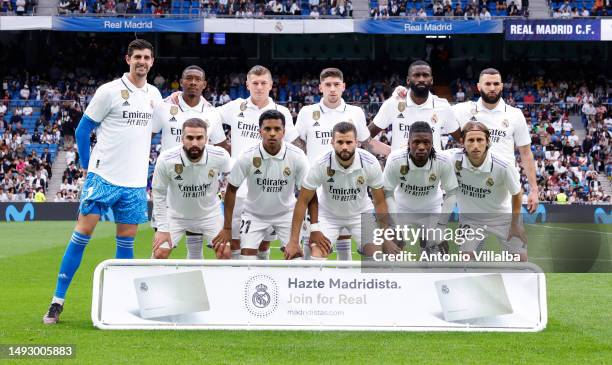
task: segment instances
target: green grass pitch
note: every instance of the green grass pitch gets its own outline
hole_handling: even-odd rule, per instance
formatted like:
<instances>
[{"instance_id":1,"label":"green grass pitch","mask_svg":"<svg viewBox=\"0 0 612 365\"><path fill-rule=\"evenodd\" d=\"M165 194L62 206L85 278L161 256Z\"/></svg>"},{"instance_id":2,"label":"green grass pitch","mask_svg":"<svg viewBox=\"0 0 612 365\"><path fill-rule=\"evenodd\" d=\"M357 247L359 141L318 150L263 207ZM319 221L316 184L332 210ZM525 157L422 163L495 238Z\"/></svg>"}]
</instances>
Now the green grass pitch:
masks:
<instances>
[{"instance_id":1,"label":"green grass pitch","mask_svg":"<svg viewBox=\"0 0 612 365\"><path fill-rule=\"evenodd\" d=\"M28 222L24 223L0 223L0 270L2 285L0 300L0 344L76 344L76 357L61 362L90 364L141 363L151 364L200 363L223 364L306 364L315 363L380 364L437 363L458 364L612 364L612 274L547 274L548 306L548 328L540 333L406 333L287 331L103 331L93 328L90 318L93 270L98 263L114 256L114 224L100 223L87 249L81 266L68 293L65 310L58 325L46 326L40 322L52 295L61 258L75 222ZM551 239L546 230L563 231L553 227L530 230L530 256L537 257L534 261L544 267L549 264L551 255L543 241ZM589 225L581 228L585 233L602 230L603 243L595 267L610 266L610 227ZM152 230L143 224L136 240L136 258L149 258ZM58 360L29 360L14 360L18 363L40 362L57 363ZM172 257L181 259L186 253L182 244ZM279 250L273 248L273 258L280 258ZM212 258L212 251L205 249L205 257Z\"/></svg>"}]
</instances>

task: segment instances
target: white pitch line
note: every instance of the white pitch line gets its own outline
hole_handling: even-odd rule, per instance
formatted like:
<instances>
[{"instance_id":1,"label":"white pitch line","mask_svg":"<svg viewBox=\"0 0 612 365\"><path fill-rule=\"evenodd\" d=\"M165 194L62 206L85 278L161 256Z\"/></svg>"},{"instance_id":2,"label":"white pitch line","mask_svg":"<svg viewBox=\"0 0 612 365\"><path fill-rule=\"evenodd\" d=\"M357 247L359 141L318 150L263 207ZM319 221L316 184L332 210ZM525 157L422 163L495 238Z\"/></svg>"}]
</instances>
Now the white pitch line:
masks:
<instances>
[{"instance_id":1,"label":"white pitch line","mask_svg":"<svg viewBox=\"0 0 612 365\"><path fill-rule=\"evenodd\" d=\"M558 227L545 225L532 225L535 227L542 227L552 229L556 229L572 231L576 231L594 233L606 235L612 235L612 232L605 232L589 230L579 229L575 229L562 227Z\"/></svg>"}]
</instances>

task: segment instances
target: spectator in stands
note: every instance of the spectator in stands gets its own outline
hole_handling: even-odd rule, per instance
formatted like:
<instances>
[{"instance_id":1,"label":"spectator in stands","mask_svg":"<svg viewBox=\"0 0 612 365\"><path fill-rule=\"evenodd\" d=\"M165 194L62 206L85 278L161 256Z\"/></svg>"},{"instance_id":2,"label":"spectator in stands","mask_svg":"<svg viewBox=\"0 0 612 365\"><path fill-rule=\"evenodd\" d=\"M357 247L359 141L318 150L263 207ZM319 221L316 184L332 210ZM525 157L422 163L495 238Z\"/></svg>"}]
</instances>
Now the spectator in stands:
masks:
<instances>
[{"instance_id":1,"label":"spectator in stands","mask_svg":"<svg viewBox=\"0 0 612 365\"><path fill-rule=\"evenodd\" d=\"M313 7L310 13L310 17L316 19L318 19L320 15L317 7Z\"/></svg>"},{"instance_id":2,"label":"spectator in stands","mask_svg":"<svg viewBox=\"0 0 612 365\"><path fill-rule=\"evenodd\" d=\"M479 15L480 19L485 20L489 20L491 19L491 15L487 8L485 7L484 6L481 10Z\"/></svg>"},{"instance_id":3,"label":"spectator in stands","mask_svg":"<svg viewBox=\"0 0 612 365\"><path fill-rule=\"evenodd\" d=\"M417 18L421 20L425 20L427 18L427 14L424 8L420 8L417 13Z\"/></svg>"},{"instance_id":4,"label":"spectator in stands","mask_svg":"<svg viewBox=\"0 0 612 365\"><path fill-rule=\"evenodd\" d=\"M464 12L462 8L461 3L457 3L457 4L454 10L453 14L455 17L459 17L464 15Z\"/></svg>"},{"instance_id":5,"label":"spectator in stands","mask_svg":"<svg viewBox=\"0 0 612 365\"><path fill-rule=\"evenodd\" d=\"M16 15L21 16L25 14L26 12L26 7L27 5L26 0L16 0L15 5L15 11Z\"/></svg>"},{"instance_id":6,"label":"spectator in stands","mask_svg":"<svg viewBox=\"0 0 612 365\"><path fill-rule=\"evenodd\" d=\"M4 116L6 114L7 110L8 109L6 104L4 102L0 102L0 117Z\"/></svg>"},{"instance_id":7,"label":"spectator in stands","mask_svg":"<svg viewBox=\"0 0 612 365\"><path fill-rule=\"evenodd\" d=\"M22 110L23 116L31 116L33 113L33 109L31 105L27 102L26 101L25 105Z\"/></svg>"},{"instance_id":8,"label":"spectator in stands","mask_svg":"<svg viewBox=\"0 0 612 365\"><path fill-rule=\"evenodd\" d=\"M30 95L30 90L27 84L25 84L23 88L20 91L20 97L25 100L29 99Z\"/></svg>"},{"instance_id":9,"label":"spectator in stands","mask_svg":"<svg viewBox=\"0 0 612 365\"><path fill-rule=\"evenodd\" d=\"M509 6L507 7L506 12L508 16L518 16L520 15L519 10L517 6L514 1L511 1Z\"/></svg>"},{"instance_id":10,"label":"spectator in stands","mask_svg":"<svg viewBox=\"0 0 612 365\"><path fill-rule=\"evenodd\" d=\"M526 104L534 104L536 100L535 97L530 90L529 90L527 94L523 97L523 102ZM512 5L507 9L511 9L509 8L514 4L510 4Z\"/></svg>"},{"instance_id":11,"label":"spectator in stands","mask_svg":"<svg viewBox=\"0 0 612 365\"><path fill-rule=\"evenodd\" d=\"M436 16L443 16L444 14L444 7L440 1L435 1L435 3L433 5L433 15Z\"/></svg>"},{"instance_id":12,"label":"spectator in stands","mask_svg":"<svg viewBox=\"0 0 612 365\"><path fill-rule=\"evenodd\" d=\"M301 15L301 9L296 0L292 0L292 3L289 10L289 14L292 15L297 16Z\"/></svg>"},{"instance_id":13,"label":"spectator in stands","mask_svg":"<svg viewBox=\"0 0 612 365\"><path fill-rule=\"evenodd\" d=\"M37 188L36 191L36 193L34 197L34 202L39 203L46 202L46 197L44 193L42 188Z\"/></svg>"},{"instance_id":14,"label":"spectator in stands","mask_svg":"<svg viewBox=\"0 0 612 365\"><path fill-rule=\"evenodd\" d=\"M498 14L506 10L507 5L506 4L506 0L497 0L496 7L497 12Z\"/></svg>"}]
</instances>

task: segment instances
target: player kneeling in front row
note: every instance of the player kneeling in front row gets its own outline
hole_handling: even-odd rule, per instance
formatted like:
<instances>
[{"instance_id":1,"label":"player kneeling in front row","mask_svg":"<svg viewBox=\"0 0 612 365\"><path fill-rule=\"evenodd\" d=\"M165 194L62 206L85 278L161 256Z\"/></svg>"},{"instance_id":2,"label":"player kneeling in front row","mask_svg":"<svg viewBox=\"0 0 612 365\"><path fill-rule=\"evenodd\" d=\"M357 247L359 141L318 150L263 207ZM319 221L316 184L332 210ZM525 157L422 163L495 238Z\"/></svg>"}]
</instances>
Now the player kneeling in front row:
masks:
<instances>
[{"instance_id":1,"label":"player kneeling in front row","mask_svg":"<svg viewBox=\"0 0 612 365\"><path fill-rule=\"evenodd\" d=\"M296 201L295 195L296 187L301 185L308 168L308 161L303 151L297 147L283 141L286 120L284 114L275 110L267 110L259 117L259 132L262 138L262 142L246 150L237 160L228 177L228 184L225 196L225 220L223 228L213 240L215 248L230 242L232 235L232 219L237 189L246 180L248 191L241 218L240 231L241 259L258 259L258 247L270 229L275 230L283 246L288 242L291 228L292 211Z\"/></svg>"},{"instance_id":2,"label":"player kneeling in front row","mask_svg":"<svg viewBox=\"0 0 612 365\"><path fill-rule=\"evenodd\" d=\"M185 121L182 130L182 145L171 148L163 152L159 157L154 171L152 191L153 197L153 214L158 225L153 242L153 258L166 259L177 245L185 233L190 232L203 235L210 245L212 238L222 228L223 220L220 207L220 200L217 194L219 189L219 178L229 172L230 156L223 148L207 145L207 123L197 117ZM215 248L217 258L231 258L230 245L221 245ZM198 242L198 247L190 247L188 259L202 259L202 242Z\"/></svg>"},{"instance_id":3,"label":"player kneeling in front row","mask_svg":"<svg viewBox=\"0 0 612 365\"><path fill-rule=\"evenodd\" d=\"M432 129L427 122L417 121L412 124L409 132L408 147L393 151L388 157L384 172L384 188L390 213L399 213L395 223L423 228L421 232L427 232L421 237L421 248L428 253L448 253L448 244L442 239L442 234L454 205L457 182L451 161L448 155L435 150L433 146L434 140ZM446 194L443 207L443 197L442 188Z\"/></svg>"},{"instance_id":4,"label":"player kneeling in front row","mask_svg":"<svg viewBox=\"0 0 612 365\"><path fill-rule=\"evenodd\" d=\"M459 210L459 224L465 235L465 241L460 247L461 252L469 253L472 258L482 249L486 235L478 233L478 229L483 230L487 233L495 235L501 243L504 251L519 255L521 261L527 261L527 241L524 228L521 220L521 206L522 194L518 171L514 166L502 160L490 151L490 130L481 122L469 122L462 128L462 136L464 140L464 150L457 150L453 157L456 175L458 182L457 202ZM476 233L467 237L468 229Z\"/></svg>"},{"instance_id":5,"label":"player kneeling in front row","mask_svg":"<svg viewBox=\"0 0 612 365\"><path fill-rule=\"evenodd\" d=\"M308 204L317 191L319 202L318 222L311 222L311 232L321 231L320 240L311 235L310 247L313 259L323 259L328 256L341 230L346 228L356 240L359 252L368 258L381 248L371 243L361 243L361 214L374 211L381 216L386 216L388 212L384 196L382 171L378 161L371 153L357 147L357 131L355 126L348 122L340 122L333 127L331 141L333 149L317 159L311 167L303 182L294 212L292 224L291 239L285 250L285 258L290 259L301 255L301 249L298 242L300 230ZM352 260L350 246L338 251L338 260ZM390 253L397 253L400 249L393 243L388 241ZM368 195L368 186L371 190L374 206Z\"/></svg>"}]
</instances>

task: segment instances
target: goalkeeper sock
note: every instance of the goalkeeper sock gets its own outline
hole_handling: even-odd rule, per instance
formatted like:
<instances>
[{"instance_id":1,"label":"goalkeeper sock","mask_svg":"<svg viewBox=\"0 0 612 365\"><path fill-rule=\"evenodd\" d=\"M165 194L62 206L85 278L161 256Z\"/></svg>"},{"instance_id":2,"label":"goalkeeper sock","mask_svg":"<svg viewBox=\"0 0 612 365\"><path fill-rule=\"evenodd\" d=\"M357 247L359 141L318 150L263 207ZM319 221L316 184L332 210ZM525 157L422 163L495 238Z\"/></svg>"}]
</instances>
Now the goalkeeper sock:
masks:
<instances>
[{"instance_id":1,"label":"goalkeeper sock","mask_svg":"<svg viewBox=\"0 0 612 365\"><path fill-rule=\"evenodd\" d=\"M258 251L257 255L257 259L260 260L269 260L270 256L270 249L269 249L265 251Z\"/></svg>"},{"instance_id":2,"label":"goalkeeper sock","mask_svg":"<svg viewBox=\"0 0 612 365\"><path fill-rule=\"evenodd\" d=\"M57 300L63 300L74 275L79 267L82 260L84 250L92 236L85 235L75 231L72 236L66 248L60 267L53 302L58 302Z\"/></svg>"},{"instance_id":3,"label":"goalkeeper sock","mask_svg":"<svg viewBox=\"0 0 612 365\"><path fill-rule=\"evenodd\" d=\"M134 257L133 246L134 248L134 237L124 237L116 236L116 259L133 259Z\"/></svg>"},{"instance_id":4,"label":"goalkeeper sock","mask_svg":"<svg viewBox=\"0 0 612 365\"><path fill-rule=\"evenodd\" d=\"M302 239L303 246L304 258L306 260L310 260L311 258L311 251L309 241L309 237L305 236L303 236Z\"/></svg>"},{"instance_id":5,"label":"goalkeeper sock","mask_svg":"<svg viewBox=\"0 0 612 365\"><path fill-rule=\"evenodd\" d=\"M188 253L187 255L187 259L203 259L203 235L186 235L186 244Z\"/></svg>"},{"instance_id":6,"label":"goalkeeper sock","mask_svg":"<svg viewBox=\"0 0 612 365\"><path fill-rule=\"evenodd\" d=\"M352 259L351 244L351 239L339 239L336 243L337 255L337 259L343 261L351 261Z\"/></svg>"}]
</instances>

